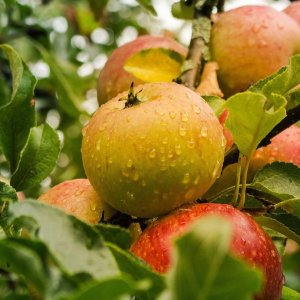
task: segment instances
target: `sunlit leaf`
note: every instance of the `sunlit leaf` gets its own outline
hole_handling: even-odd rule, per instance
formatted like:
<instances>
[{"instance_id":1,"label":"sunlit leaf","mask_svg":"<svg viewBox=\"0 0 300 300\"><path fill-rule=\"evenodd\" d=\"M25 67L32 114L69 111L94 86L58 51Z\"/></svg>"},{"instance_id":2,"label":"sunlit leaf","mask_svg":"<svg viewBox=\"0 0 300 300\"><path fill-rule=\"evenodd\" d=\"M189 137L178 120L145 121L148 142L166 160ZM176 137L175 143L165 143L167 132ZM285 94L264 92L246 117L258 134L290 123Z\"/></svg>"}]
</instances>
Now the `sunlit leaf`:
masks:
<instances>
[{"instance_id":1,"label":"sunlit leaf","mask_svg":"<svg viewBox=\"0 0 300 300\"><path fill-rule=\"evenodd\" d=\"M153 48L151 49L141 50L127 59L123 68L128 72L132 74L136 77L146 82L170 82L180 74L181 70L181 66L183 62L183 56L176 52L172 50L161 48Z\"/></svg>"}]
</instances>

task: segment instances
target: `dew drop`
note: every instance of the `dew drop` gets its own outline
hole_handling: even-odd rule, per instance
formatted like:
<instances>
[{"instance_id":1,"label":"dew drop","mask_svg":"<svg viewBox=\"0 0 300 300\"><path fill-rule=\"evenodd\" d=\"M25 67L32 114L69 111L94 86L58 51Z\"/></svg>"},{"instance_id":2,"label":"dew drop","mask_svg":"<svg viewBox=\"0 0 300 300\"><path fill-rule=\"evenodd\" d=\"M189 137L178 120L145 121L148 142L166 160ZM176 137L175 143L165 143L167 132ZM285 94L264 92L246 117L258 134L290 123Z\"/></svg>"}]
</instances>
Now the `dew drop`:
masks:
<instances>
[{"instance_id":1,"label":"dew drop","mask_svg":"<svg viewBox=\"0 0 300 300\"><path fill-rule=\"evenodd\" d=\"M181 155L182 152L180 144L179 144L175 146L175 152L177 155Z\"/></svg>"},{"instance_id":2,"label":"dew drop","mask_svg":"<svg viewBox=\"0 0 300 300\"><path fill-rule=\"evenodd\" d=\"M179 131L179 135L181 136L185 136L186 134L186 128L182 126L180 126Z\"/></svg>"},{"instance_id":3,"label":"dew drop","mask_svg":"<svg viewBox=\"0 0 300 300\"><path fill-rule=\"evenodd\" d=\"M162 139L162 144L166 145L168 142L168 138L166 137Z\"/></svg>"},{"instance_id":4,"label":"dew drop","mask_svg":"<svg viewBox=\"0 0 300 300\"><path fill-rule=\"evenodd\" d=\"M138 181L139 179L139 173L136 171L134 171L132 175L132 180L134 181Z\"/></svg>"},{"instance_id":5,"label":"dew drop","mask_svg":"<svg viewBox=\"0 0 300 300\"><path fill-rule=\"evenodd\" d=\"M256 24L252 27L252 31L255 33L259 33L258 32L260 28L260 25Z\"/></svg>"},{"instance_id":6,"label":"dew drop","mask_svg":"<svg viewBox=\"0 0 300 300\"><path fill-rule=\"evenodd\" d=\"M192 149L195 147L195 141L191 138L188 143L188 147Z\"/></svg>"},{"instance_id":7,"label":"dew drop","mask_svg":"<svg viewBox=\"0 0 300 300\"><path fill-rule=\"evenodd\" d=\"M150 152L149 154L149 158L153 159L154 158L156 157L156 150L154 147Z\"/></svg>"},{"instance_id":8,"label":"dew drop","mask_svg":"<svg viewBox=\"0 0 300 300\"><path fill-rule=\"evenodd\" d=\"M183 113L181 119L183 122L187 122L189 118L188 113Z\"/></svg>"},{"instance_id":9,"label":"dew drop","mask_svg":"<svg viewBox=\"0 0 300 300\"><path fill-rule=\"evenodd\" d=\"M100 141L98 141L96 145L96 150L99 151L100 149Z\"/></svg>"},{"instance_id":10,"label":"dew drop","mask_svg":"<svg viewBox=\"0 0 300 300\"><path fill-rule=\"evenodd\" d=\"M133 162L130 158L127 162L127 167L130 168L133 166Z\"/></svg>"},{"instance_id":11,"label":"dew drop","mask_svg":"<svg viewBox=\"0 0 300 300\"><path fill-rule=\"evenodd\" d=\"M172 120L173 119L176 117L176 113L173 111L172 110L169 114Z\"/></svg>"},{"instance_id":12,"label":"dew drop","mask_svg":"<svg viewBox=\"0 0 300 300\"><path fill-rule=\"evenodd\" d=\"M207 127L203 126L201 129L200 136L202 137L206 137L208 133L208 131Z\"/></svg>"},{"instance_id":13,"label":"dew drop","mask_svg":"<svg viewBox=\"0 0 300 300\"><path fill-rule=\"evenodd\" d=\"M146 185L145 179L144 181L143 179L141 183L142 187L145 187Z\"/></svg>"},{"instance_id":14,"label":"dew drop","mask_svg":"<svg viewBox=\"0 0 300 300\"><path fill-rule=\"evenodd\" d=\"M173 160L170 164L171 167L175 167L176 166L176 162L174 161Z\"/></svg>"},{"instance_id":15,"label":"dew drop","mask_svg":"<svg viewBox=\"0 0 300 300\"><path fill-rule=\"evenodd\" d=\"M129 175L128 171L124 169L123 171L122 169L122 175L125 177L129 177Z\"/></svg>"},{"instance_id":16,"label":"dew drop","mask_svg":"<svg viewBox=\"0 0 300 300\"><path fill-rule=\"evenodd\" d=\"M108 161L109 164L112 164L113 162L112 158L109 158Z\"/></svg>"},{"instance_id":17,"label":"dew drop","mask_svg":"<svg viewBox=\"0 0 300 300\"><path fill-rule=\"evenodd\" d=\"M196 114L199 114L201 111L202 110L198 107L200 106L194 105L193 104L193 109Z\"/></svg>"},{"instance_id":18,"label":"dew drop","mask_svg":"<svg viewBox=\"0 0 300 300\"><path fill-rule=\"evenodd\" d=\"M189 173L185 173L182 181L183 184L188 184L190 181L190 174Z\"/></svg>"},{"instance_id":19,"label":"dew drop","mask_svg":"<svg viewBox=\"0 0 300 300\"><path fill-rule=\"evenodd\" d=\"M194 179L193 184L196 185L198 184L200 180L200 176L199 175Z\"/></svg>"},{"instance_id":20,"label":"dew drop","mask_svg":"<svg viewBox=\"0 0 300 300\"><path fill-rule=\"evenodd\" d=\"M134 194L129 192L126 193L128 199L130 200L134 200Z\"/></svg>"},{"instance_id":21,"label":"dew drop","mask_svg":"<svg viewBox=\"0 0 300 300\"><path fill-rule=\"evenodd\" d=\"M90 207L91 211L95 212L97 210L97 206L94 204L92 205L90 205Z\"/></svg>"}]
</instances>

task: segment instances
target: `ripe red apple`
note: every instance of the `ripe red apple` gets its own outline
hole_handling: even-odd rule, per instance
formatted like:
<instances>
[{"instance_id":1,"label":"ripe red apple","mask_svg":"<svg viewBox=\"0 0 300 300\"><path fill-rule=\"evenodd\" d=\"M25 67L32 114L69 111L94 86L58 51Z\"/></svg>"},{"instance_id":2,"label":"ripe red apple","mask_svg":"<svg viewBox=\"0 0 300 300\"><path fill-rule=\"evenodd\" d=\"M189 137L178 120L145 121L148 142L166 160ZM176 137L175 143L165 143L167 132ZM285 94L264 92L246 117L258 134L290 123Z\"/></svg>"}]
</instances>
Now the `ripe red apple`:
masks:
<instances>
[{"instance_id":1,"label":"ripe red apple","mask_svg":"<svg viewBox=\"0 0 300 300\"><path fill-rule=\"evenodd\" d=\"M259 169L266 165L276 161L285 162L289 162L294 164L300 167L300 128L296 125L292 125L274 137L269 145L260 148L256 150L253 156L250 167L250 172L255 172Z\"/></svg>"},{"instance_id":2,"label":"ripe red apple","mask_svg":"<svg viewBox=\"0 0 300 300\"><path fill-rule=\"evenodd\" d=\"M131 250L134 254L141 258L155 270L163 273L167 271L172 262L171 250L172 240L187 230L194 221L208 215L215 215L225 218L230 221L233 227L233 237L231 243L231 250L233 254L245 260L252 265L262 270L265 278L264 290L254 299L269 300L279 300L281 297L281 293L283 282L281 259L274 244L271 239L257 223L247 214L236 209L230 205L209 203L207 204L197 204L185 206L151 224L133 244Z\"/></svg>"},{"instance_id":3,"label":"ripe red apple","mask_svg":"<svg viewBox=\"0 0 300 300\"><path fill-rule=\"evenodd\" d=\"M247 89L250 85L267 76L275 72L281 67L287 64L291 55L299 52L300 40L300 29L296 22L285 13L277 11L270 7L264 6L243 6L218 15L212 29L211 44L211 49L212 57L219 65L219 82L222 90L227 97L233 94Z\"/></svg>"},{"instance_id":4,"label":"ripe red apple","mask_svg":"<svg viewBox=\"0 0 300 300\"><path fill-rule=\"evenodd\" d=\"M294 1L296 2L292 2L284 11L284 13L285 13L295 20L298 24L299 26L300 24L300 1Z\"/></svg>"},{"instance_id":5,"label":"ripe red apple","mask_svg":"<svg viewBox=\"0 0 300 300\"><path fill-rule=\"evenodd\" d=\"M128 100L128 93L122 93L99 108L83 131L82 157L84 167L88 178L103 201L120 211L127 214L140 217L152 217L164 214L185 203L193 201L206 192L220 174L224 156L225 141L222 127L214 113L208 105L198 94L183 86L175 83L148 83L135 88L132 97L136 101L132 106Z\"/></svg>"},{"instance_id":6,"label":"ripe red apple","mask_svg":"<svg viewBox=\"0 0 300 300\"><path fill-rule=\"evenodd\" d=\"M187 51L184 47L169 37L144 35L131 42L124 45L114 51L109 58L99 76L97 90L98 100L99 104L102 104L114 97L121 92L129 90L131 84L133 81L135 86L136 86L144 82L125 71L124 66L125 63L128 58L139 51L151 48L163 48L172 50L184 56L186 55Z\"/></svg>"},{"instance_id":7,"label":"ripe red apple","mask_svg":"<svg viewBox=\"0 0 300 300\"><path fill-rule=\"evenodd\" d=\"M90 183L87 179L73 179L61 183L53 187L39 197L38 201L39 200L50 205L52 205L62 209L67 213L71 214L79 218L88 223L93 224L97 224L100 220L104 211L105 214L104 217L108 217L113 213L113 209L106 205L96 193Z\"/></svg>"}]
</instances>

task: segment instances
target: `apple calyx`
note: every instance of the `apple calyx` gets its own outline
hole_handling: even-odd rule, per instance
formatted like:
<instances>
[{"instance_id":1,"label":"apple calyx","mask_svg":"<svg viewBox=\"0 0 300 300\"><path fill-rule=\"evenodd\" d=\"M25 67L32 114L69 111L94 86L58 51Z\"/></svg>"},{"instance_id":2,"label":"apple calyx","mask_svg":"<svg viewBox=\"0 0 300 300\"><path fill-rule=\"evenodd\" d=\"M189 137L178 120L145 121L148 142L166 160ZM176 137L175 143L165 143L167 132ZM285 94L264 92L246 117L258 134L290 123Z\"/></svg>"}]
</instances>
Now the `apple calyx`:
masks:
<instances>
[{"instance_id":1,"label":"apple calyx","mask_svg":"<svg viewBox=\"0 0 300 300\"><path fill-rule=\"evenodd\" d=\"M132 82L130 86L130 87L127 98L119 99L122 100L126 100L125 104L124 109L140 104L142 101L138 99L138 95L142 90L142 89L136 93L134 91L134 82Z\"/></svg>"}]
</instances>

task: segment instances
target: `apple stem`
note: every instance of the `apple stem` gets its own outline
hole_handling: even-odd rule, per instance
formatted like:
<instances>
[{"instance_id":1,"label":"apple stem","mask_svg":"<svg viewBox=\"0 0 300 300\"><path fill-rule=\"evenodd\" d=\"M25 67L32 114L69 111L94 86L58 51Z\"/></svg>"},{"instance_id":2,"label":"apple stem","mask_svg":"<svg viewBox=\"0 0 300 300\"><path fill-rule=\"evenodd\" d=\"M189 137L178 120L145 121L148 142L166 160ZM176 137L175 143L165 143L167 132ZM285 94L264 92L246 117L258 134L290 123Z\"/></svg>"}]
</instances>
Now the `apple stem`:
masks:
<instances>
[{"instance_id":1,"label":"apple stem","mask_svg":"<svg viewBox=\"0 0 300 300\"><path fill-rule=\"evenodd\" d=\"M124 108L128 108L139 104L142 102L138 99L137 95L143 90L141 90L135 94L134 91L134 82L132 82L129 90L128 95L126 99L125 106ZM123 100L125 99L121 99L119 100Z\"/></svg>"},{"instance_id":2,"label":"apple stem","mask_svg":"<svg viewBox=\"0 0 300 300\"><path fill-rule=\"evenodd\" d=\"M241 193L240 200L239 204L237 208L241 210L244 208L246 197L247 180L247 176L250 163L252 155L252 153L248 156L246 156L246 159L245 164L243 168L242 177L242 182Z\"/></svg>"},{"instance_id":3,"label":"apple stem","mask_svg":"<svg viewBox=\"0 0 300 300\"><path fill-rule=\"evenodd\" d=\"M235 206L236 206L239 194L240 186L241 173L242 167L242 154L239 154L237 169L236 176L236 182L235 189L232 201L232 205Z\"/></svg>"}]
</instances>

